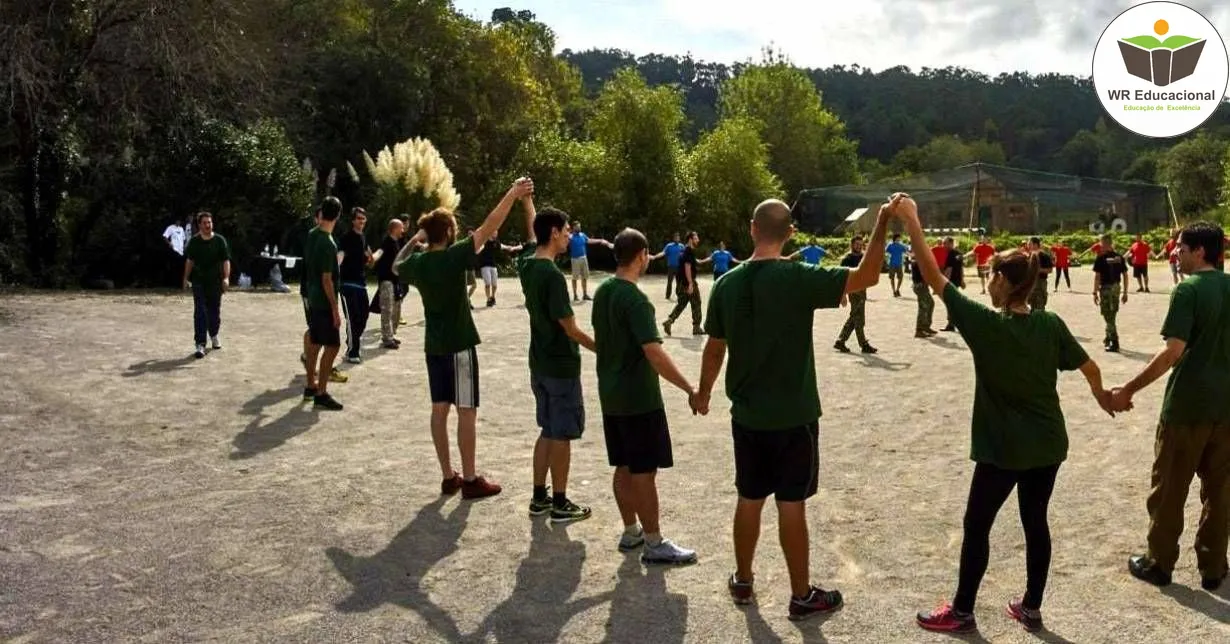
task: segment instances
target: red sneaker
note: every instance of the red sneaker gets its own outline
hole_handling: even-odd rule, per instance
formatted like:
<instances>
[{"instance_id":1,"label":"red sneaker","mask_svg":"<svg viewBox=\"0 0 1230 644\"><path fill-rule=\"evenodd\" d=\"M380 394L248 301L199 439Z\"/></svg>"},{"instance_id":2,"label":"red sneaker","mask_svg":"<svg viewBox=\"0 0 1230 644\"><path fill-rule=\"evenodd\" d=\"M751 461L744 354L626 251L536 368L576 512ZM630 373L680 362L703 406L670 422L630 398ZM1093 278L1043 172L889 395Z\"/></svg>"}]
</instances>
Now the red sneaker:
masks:
<instances>
[{"instance_id":1,"label":"red sneaker","mask_svg":"<svg viewBox=\"0 0 1230 644\"><path fill-rule=\"evenodd\" d=\"M483 476L479 476L471 481L464 481L461 483L462 495L464 499L479 499L498 495L502 490L501 486L493 482L488 481Z\"/></svg>"},{"instance_id":2,"label":"red sneaker","mask_svg":"<svg viewBox=\"0 0 1230 644\"><path fill-rule=\"evenodd\" d=\"M1013 619L1021 624L1027 632L1037 632L1043 628L1043 623L1042 616L1039 610L1030 609L1023 606L1023 598L1017 598L1009 602L1007 609L1007 614Z\"/></svg>"},{"instance_id":3,"label":"red sneaker","mask_svg":"<svg viewBox=\"0 0 1230 644\"><path fill-rule=\"evenodd\" d=\"M956 633L967 633L977 630L976 621L973 614L956 611L950 604L945 604L929 613L921 612L917 615L917 622L920 627L930 631Z\"/></svg>"},{"instance_id":4,"label":"red sneaker","mask_svg":"<svg viewBox=\"0 0 1230 644\"><path fill-rule=\"evenodd\" d=\"M462 477L454 471L452 478L444 479L441 484L441 494L447 496L453 495L462 490L464 482Z\"/></svg>"}]
</instances>

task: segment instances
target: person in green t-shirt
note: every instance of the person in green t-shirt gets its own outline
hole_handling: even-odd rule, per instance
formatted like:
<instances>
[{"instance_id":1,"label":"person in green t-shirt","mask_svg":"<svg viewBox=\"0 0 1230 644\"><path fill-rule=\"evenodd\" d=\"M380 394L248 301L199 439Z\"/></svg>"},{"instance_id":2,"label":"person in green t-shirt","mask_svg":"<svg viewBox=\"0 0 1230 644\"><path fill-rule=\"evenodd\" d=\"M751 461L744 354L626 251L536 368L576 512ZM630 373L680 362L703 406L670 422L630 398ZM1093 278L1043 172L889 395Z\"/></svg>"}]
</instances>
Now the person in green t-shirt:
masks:
<instances>
[{"instance_id":1,"label":"person in green t-shirt","mask_svg":"<svg viewBox=\"0 0 1230 644\"><path fill-rule=\"evenodd\" d=\"M654 307L637 285L652 260L646 237L639 231L627 227L616 236L613 245L617 266L615 277L600 284L594 296L592 318L597 348L597 374L608 462L614 468L613 489L624 527L618 546L624 553L643 547L641 559L646 563L690 564L696 562L696 552L675 544L661 535L656 472L674 466L669 428L662 398L659 376L688 394L689 407L693 402L695 389L681 373L663 347L656 325Z\"/></svg>"},{"instance_id":2,"label":"person in green t-shirt","mask_svg":"<svg viewBox=\"0 0 1230 644\"><path fill-rule=\"evenodd\" d=\"M473 320L466 289L467 274L472 274L475 256L500 228L516 201L533 193L533 182L527 178L519 178L473 234L457 241L457 219L449 209L438 208L418 219L419 230L394 259L395 271L402 282L418 289L426 321L424 343L431 400L431 433L442 475L441 493L450 496L460 491L466 500L488 497L501 493L501 486L477 474L475 461L476 443L476 416L479 403L479 373L476 346L481 342ZM458 444L463 471L459 475L452 467L447 425L451 407L457 407ZM426 243L426 251L419 252L419 243Z\"/></svg>"},{"instance_id":3,"label":"person in green t-shirt","mask_svg":"<svg viewBox=\"0 0 1230 644\"><path fill-rule=\"evenodd\" d=\"M733 600L741 604L752 601L753 560L764 502L772 494L777 502L781 539L791 584L790 617L795 620L841 607L841 593L812 586L809 580L809 541L805 501L817 492L819 420L821 413L814 363L813 321L816 308L836 308L845 294L863 291L877 283L885 251L887 207L881 210L868 250L857 270L823 267L784 260L781 249L794 232L789 205L774 198L757 205L750 226L755 250L749 259L723 276L712 286L705 329L709 337L704 349L699 390L695 398L697 411L707 414L710 396L728 349L730 356L725 385L731 408L735 461L735 483L739 498L734 521L736 570L727 583Z\"/></svg>"},{"instance_id":4,"label":"person in green t-shirt","mask_svg":"<svg viewBox=\"0 0 1230 644\"><path fill-rule=\"evenodd\" d=\"M198 234L189 239L185 252L185 261L182 285L186 290L191 282L194 306L194 333L195 357L199 359L206 355L206 334L210 337L213 350L220 350L220 310L222 294L228 289L231 266L231 256L228 242L223 236L214 232L212 215L208 212L200 212L196 217Z\"/></svg>"},{"instance_id":5,"label":"person in green t-shirt","mask_svg":"<svg viewBox=\"0 0 1230 644\"><path fill-rule=\"evenodd\" d=\"M555 262L556 257L568 250L570 235L567 213L549 207L539 213L535 211L531 194L523 197L528 241L516 263L530 324L529 368L531 389L536 400L536 419L541 432L534 446L532 463L533 493L529 506L530 516L549 514L551 523L566 523L589 519L592 508L575 504L567 496L567 484L570 465L571 441L581 438L586 420L580 375L581 362L578 344L594 351L594 340L579 328L569 300L567 282ZM549 470L554 496L548 497L546 481Z\"/></svg>"},{"instance_id":6,"label":"person in green t-shirt","mask_svg":"<svg viewBox=\"0 0 1230 644\"><path fill-rule=\"evenodd\" d=\"M1218 589L1227 575L1227 529L1230 518L1230 277L1213 266L1224 250L1224 231L1212 223L1198 222L1185 226L1179 235L1178 258L1181 273L1189 276L1173 288L1168 312L1160 331L1167 344L1133 380L1113 391L1112 408L1124 412L1132 407L1132 396L1171 370L1165 389L1156 437L1151 489L1147 504L1150 520L1146 553L1129 558L1129 573L1142 580L1159 586L1168 585L1180 552L1179 539L1183 530L1183 512L1193 475L1200 477L1202 512L1194 546L1204 589L1211 591Z\"/></svg>"},{"instance_id":7,"label":"person in green t-shirt","mask_svg":"<svg viewBox=\"0 0 1230 644\"><path fill-rule=\"evenodd\" d=\"M344 407L330 395L327 390L340 345L341 318L338 299L339 276L338 249L332 234L342 210L342 203L335 197L329 196L322 202L316 226L309 232L304 251L304 265L301 289L308 328L305 334L305 355L306 383L303 395L304 400L312 399L314 408L339 411Z\"/></svg>"},{"instance_id":8,"label":"person in green t-shirt","mask_svg":"<svg viewBox=\"0 0 1230 644\"><path fill-rule=\"evenodd\" d=\"M1008 614L1032 632L1043 627L1040 609L1050 564L1051 546L1047 514L1058 470L1067 455L1068 437L1056 385L1059 371L1081 370L1099 406L1109 413L1110 394L1103 389L1100 369L1077 342L1061 318L1050 312L1031 310L1028 303L1041 276L1038 255L1018 248L991 257L989 291L994 310L965 296L945 277L932 254L922 253L917 258L926 283L944 299L952 323L968 345L974 363L975 389L971 426L971 459L976 462L965 512L958 584L952 603L918 614L917 624L928 631L969 632L978 628L973 614L977 592L989 560L989 538L996 514L1016 487L1026 546L1026 593L1008 604ZM895 213L903 222L915 248L926 244L915 202L899 195Z\"/></svg>"}]
</instances>

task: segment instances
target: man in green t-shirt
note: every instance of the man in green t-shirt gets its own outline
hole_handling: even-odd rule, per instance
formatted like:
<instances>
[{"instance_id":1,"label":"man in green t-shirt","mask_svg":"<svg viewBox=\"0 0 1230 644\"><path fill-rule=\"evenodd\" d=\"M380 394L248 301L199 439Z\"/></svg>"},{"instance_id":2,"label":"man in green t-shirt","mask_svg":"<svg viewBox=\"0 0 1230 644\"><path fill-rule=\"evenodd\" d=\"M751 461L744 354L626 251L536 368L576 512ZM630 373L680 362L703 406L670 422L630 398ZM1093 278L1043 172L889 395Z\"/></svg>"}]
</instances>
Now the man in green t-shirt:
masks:
<instances>
[{"instance_id":1,"label":"man in green t-shirt","mask_svg":"<svg viewBox=\"0 0 1230 644\"><path fill-rule=\"evenodd\" d=\"M338 249L332 234L342 210L342 203L335 197L329 196L322 203L316 227L310 231L305 245L303 279L301 290L308 327L305 338L305 353L306 383L303 395L304 400L311 399L314 407L329 410L340 410L344 407L330 395L327 390L334 363L340 348L340 335L341 317L338 298L339 276Z\"/></svg>"},{"instance_id":2,"label":"man in green t-shirt","mask_svg":"<svg viewBox=\"0 0 1230 644\"><path fill-rule=\"evenodd\" d=\"M1168 312L1160 331L1167 344L1133 380L1113 391L1111 407L1120 412L1132 408L1132 396L1174 368L1166 385L1156 437L1151 489L1147 504L1150 520L1146 553L1129 559L1129 570L1136 578L1160 586L1168 585L1179 554L1179 539L1183 529L1183 512L1193 475L1200 477L1203 510L1195 540L1197 563L1205 590L1217 590L1227 575L1227 530L1230 519L1230 276L1215 269L1213 262L1224 250L1224 230L1213 224L1200 222L1187 225L1179 235L1178 258L1181 273L1190 276L1173 288Z\"/></svg>"},{"instance_id":3,"label":"man in green t-shirt","mask_svg":"<svg viewBox=\"0 0 1230 644\"><path fill-rule=\"evenodd\" d=\"M809 543L805 501L817 492L820 403L816 382L812 328L815 309L838 307L842 297L876 285L884 258L888 207L882 208L866 252L857 269L822 267L782 260L781 248L794 232L789 206L778 200L767 200L756 207L750 229L756 250L749 259L716 282L711 292L706 327L709 338L703 352L701 380L695 408L707 414L711 393L728 349L730 353L725 385L731 407L738 503L733 526L737 569L727 584L733 600L740 604L752 601L753 560L765 498L776 496L782 544L791 584L790 617L795 620L840 607L841 593L822 589L809 583Z\"/></svg>"},{"instance_id":4,"label":"man in green t-shirt","mask_svg":"<svg viewBox=\"0 0 1230 644\"><path fill-rule=\"evenodd\" d=\"M687 564L696 562L696 552L679 546L661 536L656 472L674 466L671 440L659 382L659 375L686 392L690 406L696 392L662 347L662 340L657 331L653 305L637 285L652 259L648 252L648 241L641 232L628 227L616 236L612 247L618 264L614 278L604 281L595 292L592 319L597 347L597 373L605 439L609 464L614 468L613 489L624 527L618 546L621 551L630 551L643 546L642 561L646 563Z\"/></svg>"},{"instance_id":5,"label":"man in green t-shirt","mask_svg":"<svg viewBox=\"0 0 1230 644\"><path fill-rule=\"evenodd\" d=\"M566 495L572 441L581 438L584 429L585 415L580 374L580 355L578 345L594 351L594 340L578 327L568 296L567 282L554 260L569 248L570 232L567 214L553 207L536 214L531 195L524 198L528 242L524 253L516 262L530 324L529 366L531 387L536 401L536 420L541 432L535 444L532 464L533 494L529 507L531 517L550 513L551 523L565 523L583 520L591 517L591 508L574 504ZM554 495L548 498L546 482L549 470Z\"/></svg>"},{"instance_id":6,"label":"man in green t-shirt","mask_svg":"<svg viewBox=\"0 0 1230 644\"><path fill-rule=\"evenodd\" d=\"M208 212L200 212L196 217L198 234L189 239L185 252L185 263L182 284L185 290L191 281L194 305L194 330L195 358L203 358L206 353L206 334L210 337L213 351L222 349L219 337L220 323L220 310L222 293L228 289L231 266L231 256L228 242L223 236L214 233L212 215Z\"/></svg>"},{"instance_id":7,"label":"man in green t-shirt","mask_svg":"<svg viewBox=\"0 0 1230 644\"><path fill-rule=\"evenodd\" d=\"M532 193L534 184L526 177L516 181L473 234L458 241L456 216L450 211L440 207L418 218L419 231L398 254L393 264L401 282L418 289L426 321L424 343L431 400L431 433L442 475L441 494L452 495L460 491L466 500L498 495L503 488L476 473L476 416L479 403L479 374L476 347L480 342L466 291L467 274L472 274L476 255L499 229L517 200ZM447 423L451 407L457 407L458 444L462 463L462 474L452 468ZM419 242L426 242L426 251L418 252Z\"/></svg>"}]
</instances>

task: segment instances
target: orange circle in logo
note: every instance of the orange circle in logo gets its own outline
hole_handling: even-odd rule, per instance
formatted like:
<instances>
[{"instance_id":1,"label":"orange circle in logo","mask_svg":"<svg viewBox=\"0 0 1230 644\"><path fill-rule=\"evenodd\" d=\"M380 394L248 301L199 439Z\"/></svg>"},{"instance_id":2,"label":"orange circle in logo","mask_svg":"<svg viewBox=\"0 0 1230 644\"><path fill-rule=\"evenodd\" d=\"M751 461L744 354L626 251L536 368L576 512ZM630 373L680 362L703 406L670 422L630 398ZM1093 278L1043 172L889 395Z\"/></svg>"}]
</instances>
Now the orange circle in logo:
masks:
<instances>
[{"instance_id":1,"label":"orange circle in logo","mask_svg":"<svg viewBox=\"0 0 1230 644\"><path fill-rule=\"evenodd\" d=\"M1163 20L1159 20L1155 22L1154 28L1155 32L1159 35L1164 35L1168 32L1169 28L1167 21Z\"/></svg>"}]
</instances>

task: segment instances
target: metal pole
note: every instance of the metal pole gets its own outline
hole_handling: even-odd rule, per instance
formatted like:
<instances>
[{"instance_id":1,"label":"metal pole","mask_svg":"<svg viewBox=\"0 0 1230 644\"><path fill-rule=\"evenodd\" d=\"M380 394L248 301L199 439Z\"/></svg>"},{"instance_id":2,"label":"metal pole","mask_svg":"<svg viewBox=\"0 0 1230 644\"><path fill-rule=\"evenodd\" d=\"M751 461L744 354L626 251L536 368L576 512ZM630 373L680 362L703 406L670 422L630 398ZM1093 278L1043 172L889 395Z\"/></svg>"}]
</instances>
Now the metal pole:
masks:
<instances>
[{"instance_id":1,"label":"metal pole","mask_svg":"<svg viewBox=\"0 0 1230 644\"><path fill-rule=\"evenodd\" d=\"M1171 196L1171 191L1169 185L1166 185L1167 202L1172 218L1175 228L1179 227L1179 222L1177 216L1174 209L1173 200Z\"/></svg>"}]
</instances>

